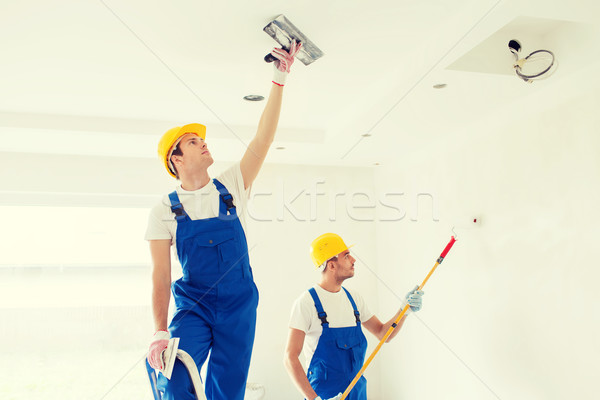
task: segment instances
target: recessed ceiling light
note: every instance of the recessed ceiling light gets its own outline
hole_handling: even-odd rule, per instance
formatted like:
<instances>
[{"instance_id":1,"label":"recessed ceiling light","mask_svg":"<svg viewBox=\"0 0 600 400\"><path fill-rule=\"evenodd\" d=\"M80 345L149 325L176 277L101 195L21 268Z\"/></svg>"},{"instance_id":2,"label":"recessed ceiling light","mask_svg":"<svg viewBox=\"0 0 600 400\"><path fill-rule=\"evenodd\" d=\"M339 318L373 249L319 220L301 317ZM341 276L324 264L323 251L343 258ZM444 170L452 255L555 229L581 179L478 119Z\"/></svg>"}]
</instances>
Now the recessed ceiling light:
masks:
<instances>
[{"instance_id":1,"label":"recessed ceiling light","mask_svg":"<svg viewBox=\"0 0 600 400\"><path fill-rule=\"evenodd\" d=\"M442 89L446 87L448 85L444 83L441 83L433 85L433 88L436 89Z\"/></svg>"},{"instance_id":2,"label":"recessed ceiling light","mask_svg":"<svg viewBox=\"0 0 600 400\"><path fill-rule=\"evenodd\" d=\"M283 150L286 148L283 146L278 146L277 145L276 150Z\"/></svg>"},{"instance_id":3,"label":"recessed ceiling light","mask_svg":"<svg viewBox=\"0 0 600 400\"><path fill-rule=\"evenodd\" d=\"M365 133L365 134L360 135L363 137L369 137L373 136L369 133Z\"/></svg>"},{"instance_id":4,"label":"recessed ceiling light","mask_svg":"<svg viewBox=\"0 0 600 400\"><path fill-rule=\"evenodd\" d=\"M264 96L258 95L247 95L243 97L244 100L251 101L260 101L264 100Z\"/></svg>"},{"instance_id":5,"label":"recessed ceiling light","mask_svg":"<svg viewBox=\"0 0 600 400\"><path fill-rule=\"evenodd\" d=\"M379 162L376 162L372 165L377 166L381 165L380 164Z\"/></svg>"}]
</instances>

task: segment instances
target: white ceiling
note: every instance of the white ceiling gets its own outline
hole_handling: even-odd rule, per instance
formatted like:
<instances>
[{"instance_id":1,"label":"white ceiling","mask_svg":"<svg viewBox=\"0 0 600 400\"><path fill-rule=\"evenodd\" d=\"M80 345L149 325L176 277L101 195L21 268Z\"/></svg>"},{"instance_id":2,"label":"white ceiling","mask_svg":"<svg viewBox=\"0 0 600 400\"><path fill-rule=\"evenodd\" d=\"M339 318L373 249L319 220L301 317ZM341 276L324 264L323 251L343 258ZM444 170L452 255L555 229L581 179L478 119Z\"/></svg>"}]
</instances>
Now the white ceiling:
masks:
<instances>
[{"instance_id":1,"label":"white ceiling","mask_svg":"<svg viewBox=\"0 0 600 400\"><path fill-rule=\"evenodd\" d=\"M208 141L218 160L238 160L248 139L253 135L264 104L242 101L244 94L268 94L272 69L261 59L276 43L261 30L274 17L282 12L326 54L308 67L297 61L288 80L276 146L285 146L285 150L271 150L269 161L312 164L367 165L389 163L414 151L466 139L458 133L501 112L534 112L539 112L599 84L592 71L597 71L600 60L598 26L600 7L593 0L564 2L476 0L440 1L351 1L253 2L94 0L28 0L17 2L3 1L0 6L0 37L2 57L0 80L0 151L154 157L156 143L163 131L177 124L200 122L209 126ZM519 39L528 53L541 45L555 52L560 64L552 78L529 85L508 74L479 72L475 59L484 63L513 61L507 48L484 44L504 42L503 35ZM447 68L469 54L474 55L462 68ZM448 83L446 90L431 89L434 83ZM547 93L561 86L561 99Z\"/></svg>"}]
</instances>

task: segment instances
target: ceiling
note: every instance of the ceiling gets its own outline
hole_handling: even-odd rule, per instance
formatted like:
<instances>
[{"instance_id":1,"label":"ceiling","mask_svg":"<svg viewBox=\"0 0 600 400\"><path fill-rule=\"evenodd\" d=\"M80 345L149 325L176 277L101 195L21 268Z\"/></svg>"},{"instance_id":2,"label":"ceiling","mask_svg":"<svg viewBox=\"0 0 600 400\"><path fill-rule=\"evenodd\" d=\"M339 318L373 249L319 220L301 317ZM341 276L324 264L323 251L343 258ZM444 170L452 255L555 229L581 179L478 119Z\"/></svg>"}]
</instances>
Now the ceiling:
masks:
<instances>
[{"instance_id":1,"label":"ceiling","mask_svg":"<svg viewBox=\"0 0 600 400\"><path fill-rule=\"evenodd\" d=\"M600 82L590 71L597 71L600 61L598 26L600 7L593 0L564 2L476 0L440 1L362 1L242 2L107 0L27 0L0 4L0 35L2 58L0 81L0 151L110 156L154 157L157 140L167 128L196 121L208 125L208 142L218 160L237 160L255 131L264 103L251 103L241 99L246 94L268 94L272 70L261 58L276 44L261 28L282 12L326 54L308 67L297 61L288 80L276 144L268 159L273 162L366 166L390 163L417 150L465 140L469 126L507 112L540 112L581 93ZM519 39L525 52L547 47L557 55L559 67L551 78L528 85L510 73L512 58L505 44L511 39ZM446 89L432 89L436 83L447 83ZM560 88L561 97L550 95Z\"/></svg>"}]
</instances>

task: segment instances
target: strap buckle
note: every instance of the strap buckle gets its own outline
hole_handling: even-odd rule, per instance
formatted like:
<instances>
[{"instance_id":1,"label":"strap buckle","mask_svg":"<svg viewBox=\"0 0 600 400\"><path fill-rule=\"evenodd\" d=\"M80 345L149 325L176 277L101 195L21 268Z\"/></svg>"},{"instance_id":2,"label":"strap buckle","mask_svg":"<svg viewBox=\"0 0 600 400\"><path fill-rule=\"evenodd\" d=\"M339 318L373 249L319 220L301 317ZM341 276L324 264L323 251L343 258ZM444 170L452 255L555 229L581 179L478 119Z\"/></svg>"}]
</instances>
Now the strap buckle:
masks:
<instances>
[{"instance_id":1,"label":"strap buckle","mask_svg":"<svg viewBox=\"0 0 600 400\"><path fill-rule=\"evenodd\" d=\"M318 313L318 316L321 321L322 326L323 325L328 324L327 318L327 314L325 312L322 312Z\"/></svg>"},{"instance_id":2,"label":"strap buckle","mask_svg":"<svg viewBox=\"0 0 600 400\"><path fill-rule=\"evenodd\" d=\"M225 194L226 195L221 194L220 196L224 203L226 204L227 210L228 211L233 208L235 207L233 201L233 196L229 193Z\"/></svg>"},{"instance_id":3,"label":"strap buckle","mask_svg":"<svg viewBox=\"0 0 600 400\"><path fill-rule=\"evenodd\" d=\"M175 219L178 221L184 219L187 215L181 203L182 202L180 202L176 204L171 206L172 211L175 215Z\"/></svg>"}]
</instances>

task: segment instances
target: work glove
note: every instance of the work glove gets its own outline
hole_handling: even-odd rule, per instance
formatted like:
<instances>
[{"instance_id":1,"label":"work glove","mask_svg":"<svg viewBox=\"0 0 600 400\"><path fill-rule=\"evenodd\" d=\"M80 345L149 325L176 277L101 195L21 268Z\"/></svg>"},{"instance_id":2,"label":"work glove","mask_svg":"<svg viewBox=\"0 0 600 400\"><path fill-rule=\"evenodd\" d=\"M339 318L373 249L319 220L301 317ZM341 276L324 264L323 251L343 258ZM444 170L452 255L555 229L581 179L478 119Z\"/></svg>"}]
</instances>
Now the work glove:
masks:
<instances>
[{"instance_id":1,"label":"work glove","mask_svg":"<svg viewBox=\"0 0 600 400\"><path fill-rule=\"evenodd\" d=\"M298 43L294 40L292 40L289 52L281 48L274 48L271 53L276 59L273 64L274 66L274 76L272 82L280 86L284 86L287 76L294 61L294 57L302 47L302 43Z\"/></svg>"},{"instance_id":2,"label":"work glove","mask_svg":"<svg viewBox=\"0 0 600 400\"><path fill-rule=\"evenodd\" d=\"M169 342L170 336L169 332L162 330L158 330L154 335L151 342L148 353L147 358L150 365L155 369L162 371L164 368L164 363L162 355L164 351L167 347Z\"/></svg>"},{"instance_id":3,"label":"work glove","mask_svg":"<svg viewBox=\"0 0 600 400\"><path fill-rule=\"evenodd\" d=\"M329 399L325 399L328 400L338 400L342 398L342 393L337 393L339 394L334 397ZM314 399L316 400L322 400L320 396L319 396Z\"/></svg>"},{"instance_id":4,"label":"work glove","mask_svg":"<svg viewBox=\"0 0 600 400\"><path fill-rule=\"evenodd\" d=\"M420 290L416 290L420 287L417 285L415 288L406 294L406 301L408 305L409 305L412 312L416 312L420 310L422 306L422 297L424 294L424 292Z\"/></svg>"}]
</instances>

